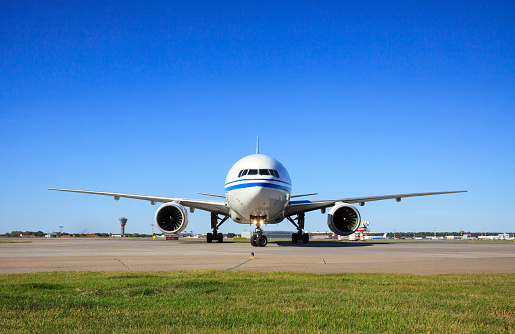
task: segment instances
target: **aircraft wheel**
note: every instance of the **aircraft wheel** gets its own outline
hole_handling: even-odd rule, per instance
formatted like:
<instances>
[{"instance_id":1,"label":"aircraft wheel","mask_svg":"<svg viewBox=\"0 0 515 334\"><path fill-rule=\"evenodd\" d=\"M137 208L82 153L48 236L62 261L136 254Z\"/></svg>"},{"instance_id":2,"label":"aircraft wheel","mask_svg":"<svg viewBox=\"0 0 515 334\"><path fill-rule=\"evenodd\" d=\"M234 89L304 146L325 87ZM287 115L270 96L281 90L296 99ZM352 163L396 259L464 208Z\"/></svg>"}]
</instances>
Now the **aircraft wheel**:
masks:
<instances>
[{"instance_id":1,"label":"aircraft wheel","mask_svg":"<svg viewBox=\"0 0 515 334\"><path fill-rule=\"evenodd\" d=\"M207 233L207 238L206 236L207 243L211 243L213 239L213 234L211 233Z\"/></svg>"},{"instance_id":2,"label":"aircraft wheel","mask_svg":"<svg viewBox=\"0 0 515 334\"><path fill-rule=\"evenodd\" d=\"M257 238L257 243L259 247L265 247L267 245L268 241L266 236L262 235Z\"/></svg>"},{"instance_id":3,"label":"aircraft wheel","mask_svg":"<svg viewBox=\"0 0 515 334\"><path fill-rule=\"evenodd\" d=\"M223 241L223 235L222 233L218 233L217 235L217 239L219 243L222 243Z\"/></svg>"},{"instance_id":4,"label":"aircraft wheel","mask_svg":"<svg viewBox=\"0 0 515 334\"><path fill-rule=\"evenodd\" d=\"M303 243L309 243L309 235L308 233L304 233L303 235L302 233L302 239Z\"/></svg>"},{"instance_id":5,"label":"aircraft wheel","mask_svg":"<svg viewBox=\"0 0 515 334\"><path fill-rule=\"evenodd\" d=\"M257 236L255 235L254 234L251 238L251 242L250 240L251 245L255 247L258 246L257 243Z\"/></svg>"},{"instance_id":6,"label":"aircraft wheel","mask_svg":"<svg viewBox=\"0 0 515 334\"><path fill-rule=\"evenodd\" d=\"M292 243L297 243L298 239L298 237L297 233L293 233L292 236Z\"/></svg>"}]
</instances>

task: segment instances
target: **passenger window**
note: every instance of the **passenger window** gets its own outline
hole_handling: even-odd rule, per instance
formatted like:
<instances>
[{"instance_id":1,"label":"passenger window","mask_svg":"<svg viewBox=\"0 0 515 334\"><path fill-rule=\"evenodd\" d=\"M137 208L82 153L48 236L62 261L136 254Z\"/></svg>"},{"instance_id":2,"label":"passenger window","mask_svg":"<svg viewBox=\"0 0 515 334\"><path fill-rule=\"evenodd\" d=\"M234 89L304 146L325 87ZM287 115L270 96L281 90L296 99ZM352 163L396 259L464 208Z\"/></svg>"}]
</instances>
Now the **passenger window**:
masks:
<instances>
[{"instance_id":1,"label":"passenger window","mask_svg":"<svg viewBox=\"0 0 515 334\"><path fill-rule=\"evenodd\" d=\"M267 169L260 169L259 172L260 175L270 175L269 170Z\"/></svg>"},{"instance_id":2,"label":"passenger window","mask_svg":"<svg viewBox=\"0 0 515 334\"><path fill-rule=\"evenodd\" d=\"M258 174L258 170L256 169L251 169L248 171L248 175L256 175Z\"/></svg>"}]
</instances>

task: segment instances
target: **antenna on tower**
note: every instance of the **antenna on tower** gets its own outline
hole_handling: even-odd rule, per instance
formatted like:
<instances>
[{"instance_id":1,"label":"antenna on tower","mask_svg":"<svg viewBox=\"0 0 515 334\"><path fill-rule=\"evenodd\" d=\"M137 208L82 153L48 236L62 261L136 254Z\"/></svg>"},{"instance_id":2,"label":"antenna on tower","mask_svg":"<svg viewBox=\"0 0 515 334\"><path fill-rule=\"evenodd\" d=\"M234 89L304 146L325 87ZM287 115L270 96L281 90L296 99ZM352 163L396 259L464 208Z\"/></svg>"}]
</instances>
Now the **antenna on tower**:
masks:
<instances>
[{"instance_id":1,"label":"antenna on tower","mask_svg":"<svg viewBox=\"0 0 515 334\"><path fill-rule=\"evenodd\" d=\"M259 136L257 136L256 149L256 154L259 154Z\"/></svg>"}]
</instances>

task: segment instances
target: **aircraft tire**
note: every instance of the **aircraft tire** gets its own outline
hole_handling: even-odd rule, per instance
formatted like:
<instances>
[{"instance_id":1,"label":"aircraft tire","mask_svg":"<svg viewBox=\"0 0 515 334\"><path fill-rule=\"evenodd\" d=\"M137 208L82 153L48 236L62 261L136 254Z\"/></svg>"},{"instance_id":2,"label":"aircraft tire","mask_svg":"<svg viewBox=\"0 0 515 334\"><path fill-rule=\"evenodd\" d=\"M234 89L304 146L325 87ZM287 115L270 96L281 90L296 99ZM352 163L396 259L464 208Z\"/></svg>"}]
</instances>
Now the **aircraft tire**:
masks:
<instances>
[{"instance_id":1,"label":"aircraft tire","mask_svg":"<svg viewBox=\"0 0 515 334\"><path fill-rule=\"evenodd\" d=\"M257 238L257 243L259 247L265 247L267 245L268 241L266 236L262 235Z\"/></svg>"},{"instance_id":2,"label":"aircraft tire","mask_svg":"<svg viewBox=\"0 0 515 334\"><path fill-rule=\"evenodd\" d=\"M217 241L220 243L224 242L223 241L223 235L222 233L218 233L217 236Z\"/></svg>"},{"instance_id":3,"label":"aircraft tire","mask_svg":"<svg viewBox=\"0 0 515 334\"><path fill-rule=\"evenodd\" d=\"M308 233L304 233L303 235L302 233L302 239L303 243L309 243L309 235Z\"/></svg>"},{"instance_id":4,"label":"aircraft tire","mask_svg":"<svg viewBox=\"0 0 515 334\"><path fill-rule=\"evenodd\" d=\"M293 233L292 236L292 243L297 243L298 239L298 235L297 233Z\"/></svg>"},{"instance_id":5,"label":"aircraft tire","mask_svg":"<svg viewBox=\"0 0 515 334\"><path fill-rule=\"evenodd\" d=\"M251 245L255 247L258 246L257 243L257 236L255 235L254 234L251 238L251 242L250 240Z\"/></svg>"},{"instance_id":6,"label":"aircraft tire","mask_svg":"<svg viewBox=\"0 0 515 334\"><path fill-rule=\"evenodd\" d=\"M213 234L211 233L207 233L206 239L207 243L212 243L213 238Z\"/></svg>"}]
</instances>

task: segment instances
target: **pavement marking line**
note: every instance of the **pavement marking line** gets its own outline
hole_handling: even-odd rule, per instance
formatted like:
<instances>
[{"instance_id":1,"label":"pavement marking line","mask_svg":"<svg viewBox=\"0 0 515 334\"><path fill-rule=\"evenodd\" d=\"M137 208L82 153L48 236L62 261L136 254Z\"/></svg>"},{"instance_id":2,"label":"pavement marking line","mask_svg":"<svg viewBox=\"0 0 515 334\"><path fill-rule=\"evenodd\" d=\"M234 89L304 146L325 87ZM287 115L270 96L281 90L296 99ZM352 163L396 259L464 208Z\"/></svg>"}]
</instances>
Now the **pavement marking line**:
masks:
<instances>
[{"instance_id":1,"label":"pavement marking line","mask_svg":"<svg viewBox=\"0 0 515 334\"><path fill-rule=\"evenodd\" d=\"M250 258L247 260L231 268L227 269L227 271L233 270L234 269L256 258L253 257L251 258Z\"/></svg>"}]
</instances>

